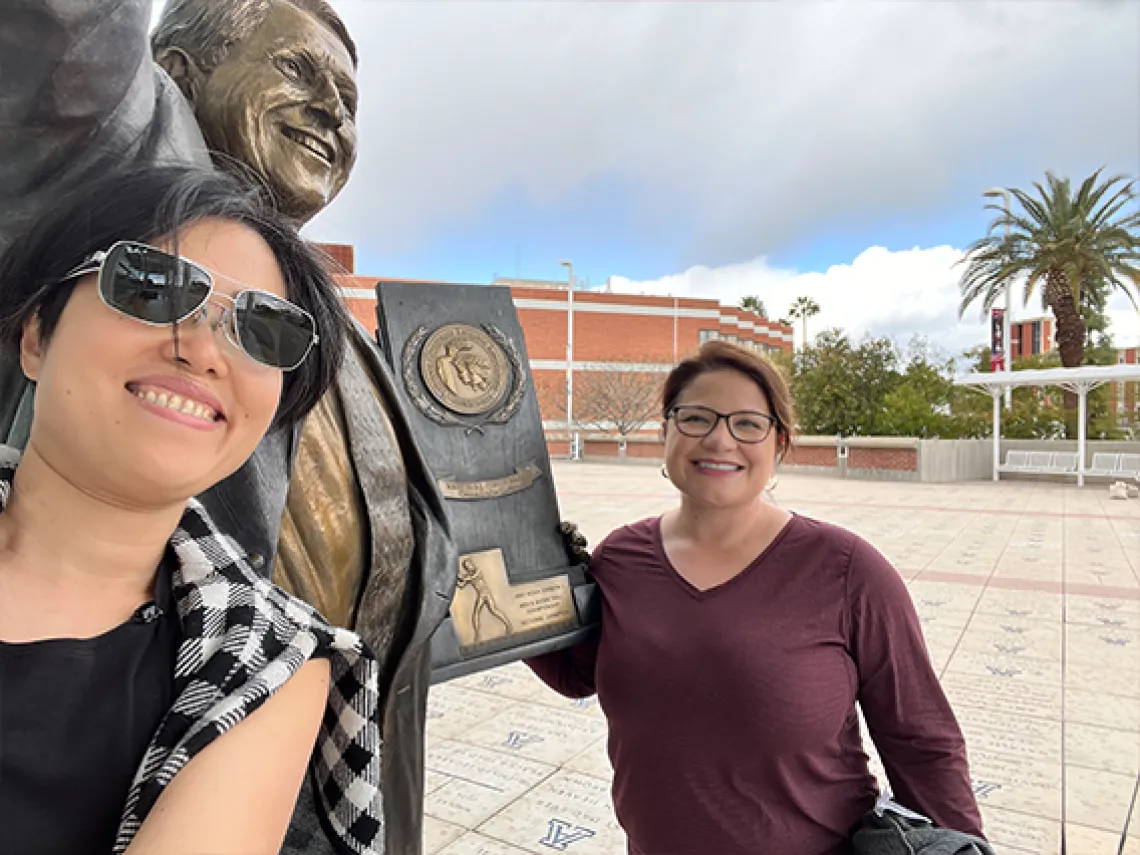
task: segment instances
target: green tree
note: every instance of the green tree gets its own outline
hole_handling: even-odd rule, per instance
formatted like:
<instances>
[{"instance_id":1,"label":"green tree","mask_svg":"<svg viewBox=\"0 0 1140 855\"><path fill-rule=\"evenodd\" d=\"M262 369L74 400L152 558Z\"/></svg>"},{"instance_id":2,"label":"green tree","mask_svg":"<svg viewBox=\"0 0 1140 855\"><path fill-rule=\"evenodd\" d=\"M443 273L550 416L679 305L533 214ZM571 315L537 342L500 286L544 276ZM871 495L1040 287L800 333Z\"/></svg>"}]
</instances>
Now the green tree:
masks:
<instances>
[{"instance_id":1,"label":"green tree","mask_svg":"<svg viewBox=\"0 0 1140 855\"><path fill-rule=\"evenodd\" d=\"M789 310L788 314L789 318L801 320L803 332L803 346L806 348L808 344L807 329L807 321L809 317L812 317L820 313L821 309L817 302L807 296L799 296L793 303Z\"/></svg>"},{"instance_id":2,"label":"green tree","mask_svg":"<svg viewBox=\"0 0 1140 855\"><path fill-rule=\"evenodd\" d=\"M922 337L917 336L910 342L905 355L905 364L898 385L884 396L882 412L877 429L882 435L913 436L923 438L944 437L956 434L957 430L951 419L951 404L955 388L953 384L954 362Z\"/></svg>"},{"instance_id":3,"label":"green tree","mask_svg":"<svg viewBox=\"0 0 1140 855\"><path fill-rule=\"evenodd\" d=\"M762 317L767 317L766 309L762 300L756 296L746 296L740 300L739 308L750 311Z\"/></svg>"},{"instance_id":4,"label":"green tree","mask_svg":"<svg viewBox=\"0 0 1140 855\"><path fill-rule=\"evenodd\" d=\"M1084 180L1074 196L1069 179L1046 173L1046 187L1035 181L1036 197L1015 187L1007 190L1022 209L1018 212L995 202L985 206L996 213L986 236L970 244L961 263L966 265L959 284L961 293L960 317L970 305L979 302L985 315L1006 291L1022 280L1025 305L1040 287L1041 300L1056 320L1056 338L1062 366L1075 368L1085 363L1086 335L1084 308L1114 290L1122 290L1136 306L1140 286L1140 212L1126 213L1125 208L1135 197L1135 180L1122 175L1102 180L1100 169ZM1066 410L1075 408L1075 396L1066 392Z\"/></svg>"},{"instance_id":5,"label":"green tree","mask_svg":"<svg viewBox=\"0 0 1140 855\"><path fill-rule=\"evenodd\" d=\"M889 339L865 338L857 348L840 329L829 329L819 333L812 344L796 354L792 363L792 388L798 411L800 427L804 433L828 435L872 435L877 433L884 397L900 383L897 349Z\"/></svg>"}]
</instances>

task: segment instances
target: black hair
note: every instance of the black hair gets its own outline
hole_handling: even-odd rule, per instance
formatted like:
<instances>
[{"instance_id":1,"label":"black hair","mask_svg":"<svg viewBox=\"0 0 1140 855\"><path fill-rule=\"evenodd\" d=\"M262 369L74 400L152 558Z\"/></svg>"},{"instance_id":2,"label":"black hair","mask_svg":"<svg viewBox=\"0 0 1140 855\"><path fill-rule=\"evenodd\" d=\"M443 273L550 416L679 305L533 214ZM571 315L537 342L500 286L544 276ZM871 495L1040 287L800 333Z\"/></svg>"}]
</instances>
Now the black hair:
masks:
<instances>
[{"instance_id":1,"label":"black hair","mask_svg":"<svg viewBox=\"0 0 1140 855\"><path fill-rule=\"evenodd\" d=\"M82 184L57 203L52 211L12 244L0 259L0 347L18 360L24 325L32 318L38 319L41 339L48 344L78 280L63 277L94 254L124 240L144 242L165 236L177 237L178 232L197 221L214 218L239 223L253 230L268 244L280 269L288 299L313 315L319 340L300 367L284 374L283 392L272 428L292 427L305 417L335 380L344 355L349 317L324 253L305 241L281 214L273 209L262 188L233 175L203 167L163 165L114 170Z\"/></svg>"}]
</instances>

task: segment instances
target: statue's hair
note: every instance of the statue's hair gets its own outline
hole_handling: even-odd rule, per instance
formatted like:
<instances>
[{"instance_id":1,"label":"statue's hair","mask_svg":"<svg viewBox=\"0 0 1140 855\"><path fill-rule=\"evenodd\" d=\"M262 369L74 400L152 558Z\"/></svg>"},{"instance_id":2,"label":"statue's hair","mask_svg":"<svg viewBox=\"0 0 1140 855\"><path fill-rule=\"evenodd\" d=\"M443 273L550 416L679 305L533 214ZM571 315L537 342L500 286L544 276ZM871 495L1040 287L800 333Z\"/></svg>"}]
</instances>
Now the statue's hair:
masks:
<instances>
[{"instance_id":1,"label":"statue's hair","mask_svg":"<svg viewBox=\"0 0 1140 855\"><path fill-rule=\"evenodd\" d=\"M341 18L327 0L169 0L152 35L152 50L156 55L166 48L178 48L190 55L204 72L211 72L224 61L230 49L254 32L266 19L274 2L287 3L311 15L336 35L345 46L355 67L358 63L357 48Z\"/></svg>"}]
</instances>

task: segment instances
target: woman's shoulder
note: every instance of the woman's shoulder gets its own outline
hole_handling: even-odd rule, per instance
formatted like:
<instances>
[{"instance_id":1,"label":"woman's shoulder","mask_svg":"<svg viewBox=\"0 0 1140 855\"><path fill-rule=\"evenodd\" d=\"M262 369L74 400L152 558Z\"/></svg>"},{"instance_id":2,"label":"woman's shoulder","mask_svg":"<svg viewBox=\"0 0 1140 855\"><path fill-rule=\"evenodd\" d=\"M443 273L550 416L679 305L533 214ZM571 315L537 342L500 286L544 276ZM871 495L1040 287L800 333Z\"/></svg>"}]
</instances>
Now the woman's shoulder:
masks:
<instances>
[{"instance_id":1,"label":"woman's shoulder","mask_svg":"<svg viewBox=\"0 0 1140 855\"><path fill-rule=\"evenodd\" d=\"M598 550L610 549L641 548L655 543L659 537L660 521L660 515L642 519L622 526L612 531L598 545Z\"/></svg>"},{"instance_id":2,"label":"woman's shoulder","mask_svg":"<svg viewBox=\"0 0 1140 855\"><path fill-rule=\"evenodd\" d=\"M859 543L864 542L859 536L850 530L835 524L797 513L793 513L788 525L789 540L798 541L797 546L801 547L805 542L811 544L818 550L833 555L843 555L848 556L855 551Z\"/></svg>"},{"instance_id":3,"label":"woman's shoulder","mask_svg":"<svg viewBox=\"0 0 1140 855\"><path fill-rule=\"evenodd\" d=\"M791 522L797 527L795 548L804 559L841 567L846 577L849 589L879 590L888 589L893 591L901 581L899 573L890 562L870 541L850 530L835 524L796 514Z\"/></svg>"},{"instance_id":4,"label":"woman's shoulder","mask_svg":"<svg viewBox=\"0 0 1140 855\"><path fill-rule=\"evenodd\" d=\"M592 551L591 571L596 572L599 567L614 561L625 563L631 558L654 560L658 553L660 516L653 516L622 526L609 533Z\"/></svg>"}]
</instances>

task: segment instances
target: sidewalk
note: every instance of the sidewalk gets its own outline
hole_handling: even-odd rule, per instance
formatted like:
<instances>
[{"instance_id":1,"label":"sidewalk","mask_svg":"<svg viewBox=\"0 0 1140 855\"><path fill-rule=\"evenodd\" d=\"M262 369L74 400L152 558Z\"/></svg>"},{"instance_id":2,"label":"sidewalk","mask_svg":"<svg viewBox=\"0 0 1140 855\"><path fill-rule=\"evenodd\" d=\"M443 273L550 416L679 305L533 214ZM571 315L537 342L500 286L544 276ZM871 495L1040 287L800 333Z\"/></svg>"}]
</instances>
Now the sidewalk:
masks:
<instances>
[{"instance_id":1,"label":"sidewalk","mask_svg":"<svg viewBox=\"0 0 1140 855\"><path fill-rule=\"evenodd\" d=\"M906 578L926 632L930 653L966 734L975 786L989 837L999 852L1017 855L1059 855L1063 833L1069 855L1140 855L1140 500L1109 501L1106 488L1023 483L928 485L861 482L783 475L775 493L780 506L852 529L875 544ZM425 851L445 855L551 855L625 855L624 837L611 812L604 721L595 699L569 701L548 690L520 663L434 687L429 702ZM676 494L655 467L555 463L563 517L578 523L592 544L621 524L673 508Z\"/></svg>"}]
</instances>

